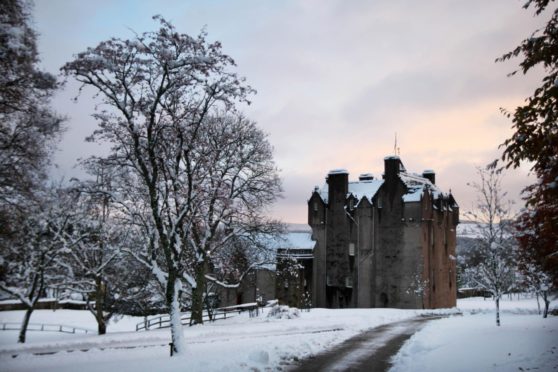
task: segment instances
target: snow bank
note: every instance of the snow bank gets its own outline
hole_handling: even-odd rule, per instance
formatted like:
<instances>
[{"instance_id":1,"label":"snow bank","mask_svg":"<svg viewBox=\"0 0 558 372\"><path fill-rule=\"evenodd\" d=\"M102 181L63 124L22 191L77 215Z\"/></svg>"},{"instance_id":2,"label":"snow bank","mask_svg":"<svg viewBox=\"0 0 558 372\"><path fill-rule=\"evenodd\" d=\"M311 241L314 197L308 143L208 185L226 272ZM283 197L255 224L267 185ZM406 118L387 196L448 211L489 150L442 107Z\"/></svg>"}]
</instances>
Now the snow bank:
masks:
<instances>
[{"instance_id":1,"label":"snow bank","mask_svg":"<svg viewBox=\"0 0 558 372\"><path fill-rule=\"evenodd\" d=\"M292 319L300 317L300 312L298 308L290 308L289 306L275 305L269 311L267 315L268 318L283 319Z\"/></svg>"}]
</instances>

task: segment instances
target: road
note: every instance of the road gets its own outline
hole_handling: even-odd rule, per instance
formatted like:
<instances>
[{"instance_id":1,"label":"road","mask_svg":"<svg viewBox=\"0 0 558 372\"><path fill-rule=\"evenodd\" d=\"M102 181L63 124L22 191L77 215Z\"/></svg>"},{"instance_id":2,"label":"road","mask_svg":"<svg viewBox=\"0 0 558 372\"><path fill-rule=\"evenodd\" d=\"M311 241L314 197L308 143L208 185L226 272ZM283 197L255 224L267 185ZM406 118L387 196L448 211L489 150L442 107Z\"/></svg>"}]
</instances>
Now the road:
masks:
<instances>
[{"instance_id":1,"label":"road","mask_svg":"<svg viewBox=\"0 0 558 372\"><path fill-rule=\"evenodd\" d=\"M377 327L353 337L345 341L336 347L325 352L301 361L289 371L297 372L316 371L355 371L378 372L386 371L391 367L390 358L397 353L405 341L422 328L427 322L441 317L420 317L384 325Z\"/></svg>"}]
</instances>

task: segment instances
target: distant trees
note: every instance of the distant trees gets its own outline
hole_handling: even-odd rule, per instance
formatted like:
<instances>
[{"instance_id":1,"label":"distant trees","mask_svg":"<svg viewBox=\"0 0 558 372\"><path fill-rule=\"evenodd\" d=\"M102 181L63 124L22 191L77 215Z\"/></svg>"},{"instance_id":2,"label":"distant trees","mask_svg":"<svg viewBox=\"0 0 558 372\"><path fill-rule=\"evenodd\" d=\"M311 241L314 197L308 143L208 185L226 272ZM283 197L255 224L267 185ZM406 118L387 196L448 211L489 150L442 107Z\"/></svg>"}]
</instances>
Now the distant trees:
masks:
<instances>
[{"instance_id":1,"label":"distant trees","mask_svg":"<svg viewBox=\"0 0 558 372\"><path fill-rule=\"evenodd\" d=\"M536 183L527 187L524 191L526 210L522 213L518 227L521 232L520 246L537 265L548 273L554 284L558 286L558 127L558 8L552 9L553 0L529 0L524 4L524 9L534 8L536 16L540 16L550 9L550 18L543 30L537 30L512 51L503 55L496 61L503 61L522 56L519 70L524 74L537 67L541 67L545 75L541 84L526 101L512 112L503 110L506 116L512 119L514 134L501 145L504 149L502 157L507 167L518 167L521 163L528 162L532 163L532 170L538 179ZM514 71L509 75L515 75L518 71Z\"/></svg>"},{"instance_id":2,"label":"distant trees","mask_svg":"<svg viewBox=\"0 0 558 372\"><path fill-rule=\"evenodd\" d=\"M220 43L207 43L204 32L195 38L177 32L170 23L159 17L155 17L160 23L159 31L142 33L132 40L110 39L81 53L61 69L65 74L96 90L106 107L94 114L100 125L90 140L112 143L112 154L104 161L118 171L118 182L113 195L119 211L130 227L143 237L143 244L127 251L152 272L165 290L166 304L171 317L171 330L174 353L183 351L182 331L180 320L180 300L183 291L192 290L193 318L197 317L203 305L205 278L212 259L230 238L264 229L267 224L263 216L263 209L273 201L280 190L279 178L273 161L271 148L264 134L251 122L235 112L234 105L239 102L248 102L247 97L252 91L235 73L228 71L235 61L221 52Z\"/></svg>"},{"instance_id":3,"label":"distant trees","mask_svg":"<svg viewBox=\"0 0 558 372\"><path fill-rule=\"evenodd\" d=\"M475 249L478 259L474 261L474 264L467 268L465 275L479 288L491 293L495 302L496 312L496 324L500 327L500 313L499 306L502 295L511 291L515 283L515 274L517 270L515 265L516 249L513 227L513 216L511 212L510 203L505 199L506 194L501 187L501 172L493 167L485 169L478 168L479 182L475 182L470 185L477 193L477 202L473 211L467 213L468 217L477 224L476 229L479 235L476 240Z\"/></svg>"}]
</instances>

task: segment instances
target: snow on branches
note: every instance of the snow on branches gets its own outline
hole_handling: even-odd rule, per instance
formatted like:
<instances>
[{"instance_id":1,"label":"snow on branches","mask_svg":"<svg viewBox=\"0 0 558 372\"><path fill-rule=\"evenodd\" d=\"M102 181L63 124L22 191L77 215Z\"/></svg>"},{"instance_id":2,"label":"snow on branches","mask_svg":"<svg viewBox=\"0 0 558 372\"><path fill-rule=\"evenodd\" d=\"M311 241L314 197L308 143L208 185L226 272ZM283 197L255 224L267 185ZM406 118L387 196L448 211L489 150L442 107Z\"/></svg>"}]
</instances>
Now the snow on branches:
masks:
<instances>
[{"instance_id":1,"label":"snow on branches","mask_svg":"<svg viewBox=\"0 0 558 372\"><path fill-rule=\"evenodd\" d=\"M234 109L238 102L249 103L248 96L254 91L230 69L235 65L232 58L222 53L220 42L208 43L204 32L195 37L179 33L172 24L157 16L160 27L157 31L143 33L130 40L110 39L77 55L75 59L62 67L63 73L96 90L106 108L97 110L95 114L99 126L90 139L94 141L108 141L112 146L112 152L104 161L118 171L119 179L114 193L119 210L142 238L141 248L127 251L151 271L166 291L166 302L173 319L171 330L175 352L180 352L182 332L179 327L180 299L183 293L191 289L194 320L202 305L206 276L211 267L211 259L232 237L254 232L267 224L263 216L264 208L274 200L280 191L280 185L270 146L264 134Z\"/></svg>"}]
</instances>

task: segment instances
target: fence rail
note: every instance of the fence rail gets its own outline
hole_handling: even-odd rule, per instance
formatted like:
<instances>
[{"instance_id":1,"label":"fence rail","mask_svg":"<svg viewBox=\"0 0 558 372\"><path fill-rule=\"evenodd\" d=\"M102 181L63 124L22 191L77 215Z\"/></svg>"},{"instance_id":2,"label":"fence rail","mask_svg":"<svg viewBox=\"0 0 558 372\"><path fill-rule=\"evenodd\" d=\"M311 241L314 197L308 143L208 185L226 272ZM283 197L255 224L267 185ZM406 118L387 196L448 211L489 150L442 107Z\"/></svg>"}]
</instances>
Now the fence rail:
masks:
<instances>
[{"instance_id":1,"label":"fence rail","mask_svg":"<svg viewBox=\"0 0 558 372\"><path fill-rule=\"evenodd\" d=\"M57 324L49 324L33 323L29 323L27 329L29 331L39 331L52 332L73 333L71 334L80 333L95 333L96 331L89 329L81 327L65 325ZM1 324L0 330L6 331L7 330L21 330L21 323L9 322L5 322Z\"/></svg>"},{"instance_id":2,"label":"fence rail","mask_svg":"<svg viewBox=\"0 0 558 372\"><path fill-rule=\"evenodd\" d=\"M234 306L216 309L212 312L211 318L207 311L204 311L202 318L204 322L211 321L221 320L233 317L244 311L249 311L251 316L257 316L259 309L257 304L246 304L244 305ZM145 320L136 324L136 331L166 328L170 327L170 315L162 315L157 317ZM190 325L191 317L191 313L188 313L181 316L181 323L184 325Z\"/></svg>"}]
</instances>

